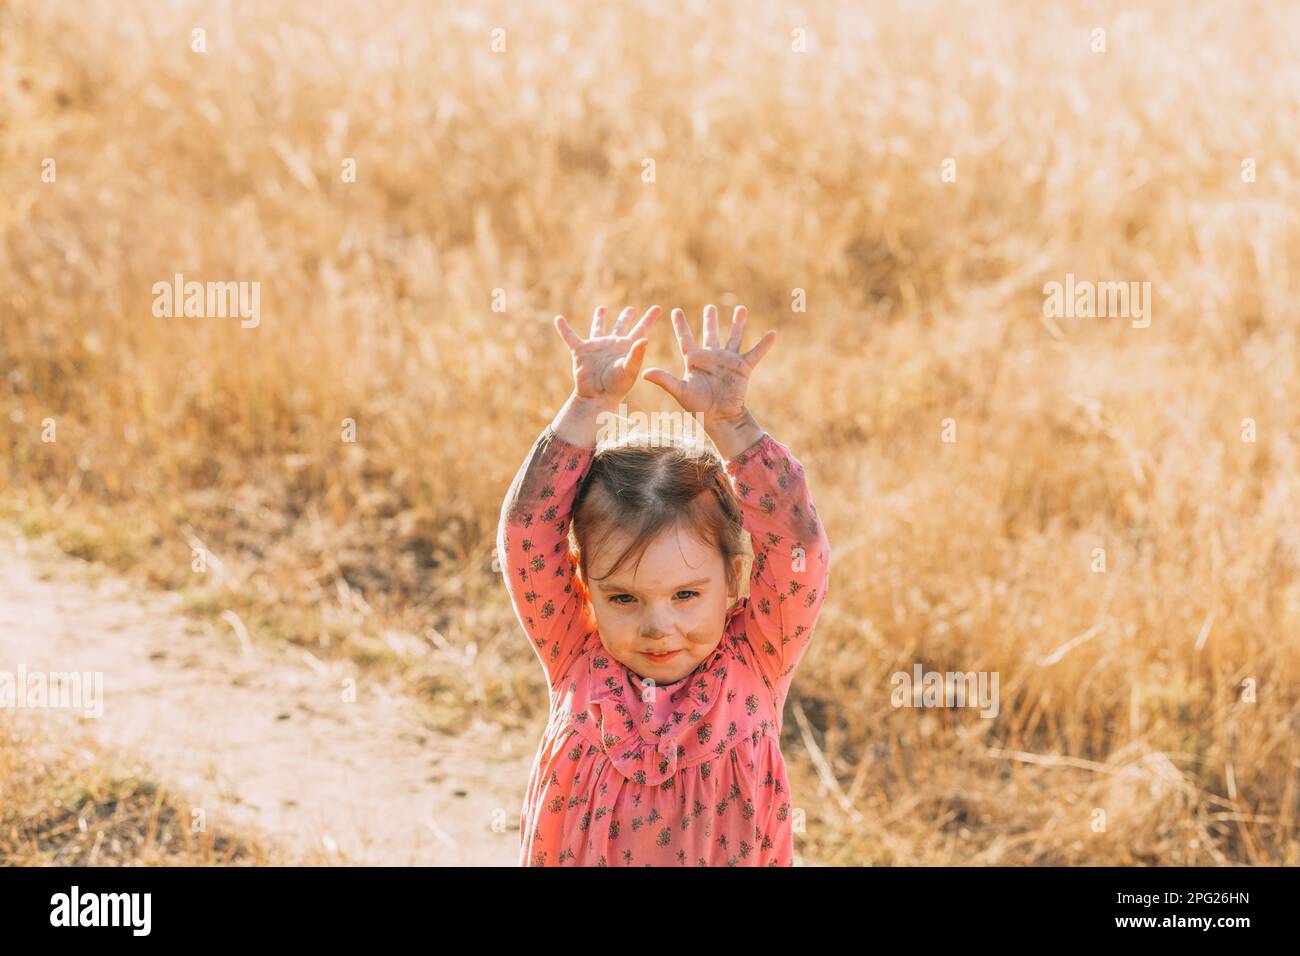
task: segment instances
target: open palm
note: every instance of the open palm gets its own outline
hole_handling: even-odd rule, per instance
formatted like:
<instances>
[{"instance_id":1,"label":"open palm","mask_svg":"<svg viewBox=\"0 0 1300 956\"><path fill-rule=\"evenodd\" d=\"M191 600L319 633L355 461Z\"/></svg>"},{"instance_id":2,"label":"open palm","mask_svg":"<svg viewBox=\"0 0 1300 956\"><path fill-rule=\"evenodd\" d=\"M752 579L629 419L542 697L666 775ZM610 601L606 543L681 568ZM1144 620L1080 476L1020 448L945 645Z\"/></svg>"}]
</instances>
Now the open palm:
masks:
<instances>
[{"instance_id":1,"label":"open palm","mask_svg":"<svg viewBox=\"0 0 1300 956\"><path fill-rule=\"evenodd\" d=\"M775 341L776 332L770 329L751 350L740 353L747 310L739 305L734 311L729 338L725 348L720 343L717 308L710 304L704 309L703 344L697 344L681 309L673 309L671 318L685 366L684 377L679 379L663 369L653 368L646 371L641 377L664 388L690 413L701 413L709 418L726 419L740 415L745 409L745 399L749 376L754 368Z\"/></svg>"},{"instance_id":2,"label":"open palm","mask_svg":"<svg viewBox=\"0 0 1300 956\"><path fill-rule=\"evenodd\" d=\"M644 336L661 312L660 306L652 306L632 328L627 327L635 313L631 307L624 308L611 331L606 331L606 313L603 305L595 310L588 338L584 339L573 330L562 315L556 317L553 324L572 352L575 390L579 397L611 403L620 402L636 382L648 340Z\"/></svg>"}]
</instances>

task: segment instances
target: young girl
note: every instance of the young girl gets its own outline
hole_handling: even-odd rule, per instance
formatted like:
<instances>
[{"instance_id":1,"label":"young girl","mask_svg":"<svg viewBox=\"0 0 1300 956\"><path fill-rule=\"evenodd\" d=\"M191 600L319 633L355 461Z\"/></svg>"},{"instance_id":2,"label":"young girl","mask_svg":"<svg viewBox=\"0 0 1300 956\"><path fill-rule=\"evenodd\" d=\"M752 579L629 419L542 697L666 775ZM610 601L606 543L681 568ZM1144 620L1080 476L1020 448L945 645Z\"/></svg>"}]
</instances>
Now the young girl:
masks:
<instances>
[{"instance_id":1,"label":"young girl","mask_svg":"<svg viewBox=\"0 0 1300 956\"><path fill-rule=\"evenodd\" d=\"M779 746L783 704L827 592L830 547L800 466L786 448L761 429L744 405L749 374L776 338L770 330L749 353L739 353L746 313L737 307L726 347L719 343L717 310L710 305L704 312L703 344L698 346L680 309L671 314L686 371L684 380L654 368L643 376L667 390L689 414L697 414L722 457L681 446L619 445L594 452L602 412L614 413L637 379L649 330L661 311L655 306L629 329L634 312L626 308L610 331L600 307L585 341L558 315L554 325L573 353L574 392L534 444L511 486L502 511L497 543L511 601L548 675L551 714L532 770L521 818L521 865L792 865L790 786ZM747 599L739 599L745 530L755 552Z\"/></svg>"}]
</instances>

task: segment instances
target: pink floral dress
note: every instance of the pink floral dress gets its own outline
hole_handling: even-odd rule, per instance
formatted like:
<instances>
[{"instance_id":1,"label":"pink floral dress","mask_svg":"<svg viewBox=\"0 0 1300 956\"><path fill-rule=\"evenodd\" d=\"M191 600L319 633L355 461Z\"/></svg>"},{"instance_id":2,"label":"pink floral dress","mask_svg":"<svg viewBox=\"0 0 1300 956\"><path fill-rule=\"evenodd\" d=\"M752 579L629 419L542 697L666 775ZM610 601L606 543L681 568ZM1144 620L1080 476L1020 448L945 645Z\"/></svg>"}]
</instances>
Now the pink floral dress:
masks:
<instances>
[{"instance_id":1,"label":"pink floral dress","mask_svg":"<svg viewBox=\"0 0 1300 956\"><path fill-rule=\"evenodd\" d=\"M540 435L516 477L502 509L498 548L513 606L546 671L550 688L550 717L536 756L521 815L521 865L788 866L793 862L792 809L787 773L779 746L783 705L796 667L808 645L828 587L829 544L799 464L786 447L767 435L726 464L755 553L748 595L730 611L719 646L684 679L654 687L612 657L601 643L592 609L581 590L567 536L575 494L594 457L594 450L565 443L549 425Z\"/></svg>"}]
</instances>

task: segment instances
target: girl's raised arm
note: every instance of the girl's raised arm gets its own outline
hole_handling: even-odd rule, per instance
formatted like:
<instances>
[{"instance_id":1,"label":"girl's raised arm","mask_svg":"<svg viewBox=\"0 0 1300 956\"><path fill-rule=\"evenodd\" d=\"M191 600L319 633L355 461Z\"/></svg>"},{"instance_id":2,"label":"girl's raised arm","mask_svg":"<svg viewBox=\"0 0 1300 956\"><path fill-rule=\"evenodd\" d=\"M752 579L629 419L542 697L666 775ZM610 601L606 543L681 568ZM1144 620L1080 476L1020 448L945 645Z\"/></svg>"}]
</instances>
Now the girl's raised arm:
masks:
<instances>
[{"instance_id":1,"label":"girl's raised arm","mask_svg":"<svg viewBox=\"0 0 1300 956\"><path fill-rule=\"evenodd\" d=\"M512 482L503 504L498 527L497 546L507 588L518 618L527 633L554 687L580 651L593 625L568 541L568 528L577 491L591 464L603 412L614 412L634 383L647 342L641 335L659 314L656 306L628 331L624 332L634 313L625 309L611 333L604 332L605 309L597 309L589 339L579 338L560 315L554 325L573 351L575 389L558 414L536 440Z\"/></svg>"},{"instance_id":2,"label":"girl's raised arm","mask_svg":"<svg viewBox=\"0 0 1300 956\"><path fill-rule=\"evenodd\" d=\"M755 664L772 690L778 714L782 708L794 671L806 650L827 591L829 582L830 548L825 529L813 504L803 468L786 447L765 433L755 443L725 463L742 510L742 522L751 536L754 554L745 624L747 637L755 657Z\"/></svg>"},{"instance_id":3,"label":"girl's raised arm","mask_svg":"<svg viewBox=\"0 0 1300 956\"><path fill-rule=\"evenodd\" d=\"M591 464L594 449L564 441L553 422L541 432L511 484L503 505L498 528L497 547L507 589L518 618L554 686L581 649L587 624L584 613L585 603L568 540L568 527L576 491Z\"/></svg>"},{"instance_id":4,"label":"girl's raised arm","mask_svg":"<svg viewBox=\"0 0 1300 956\"><path fill-rule=\"evenodd\" d=\"M704 310L702 343L696 340L681 309L673 309L672 320L685 370L681 379L661 369L649 369L643 376L667 390L688 412L701 414L706 432L725 459L742 512L743 524L750 534L755 554L745 631L755 655L755 663L773 693L779 715L795 667L803 655L826 593L829 573L829 543L810 497L802 468L786 448L763 431L745 405L750 375L777 337L773 329L764 334L753 348L741 353L747 309L737 305L726 345L721 340L716 306L709 305Z\"/></svg>"}]
</instances>

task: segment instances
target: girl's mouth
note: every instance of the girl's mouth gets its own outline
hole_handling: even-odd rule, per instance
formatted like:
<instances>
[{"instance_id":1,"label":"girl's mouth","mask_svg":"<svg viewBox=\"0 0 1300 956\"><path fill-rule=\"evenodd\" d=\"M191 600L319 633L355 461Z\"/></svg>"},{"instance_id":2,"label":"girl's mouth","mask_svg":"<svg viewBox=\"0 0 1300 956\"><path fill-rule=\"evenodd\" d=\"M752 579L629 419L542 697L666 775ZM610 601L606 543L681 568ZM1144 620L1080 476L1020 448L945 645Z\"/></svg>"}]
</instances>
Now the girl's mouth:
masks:
<instances>
[{"instance_id":1,"label":"girl's mouth","mask_svg":"<svg viewBox=\"0 0 1300 956\"><path fill-rule=\"evenodd\" d=\"M668 660L680 652L676 651L671 651L660 654L656 654L645 652L643 652L643 656L645 656L652 661L657 662L663 662Z\"/></svg>"}]
</instances>

